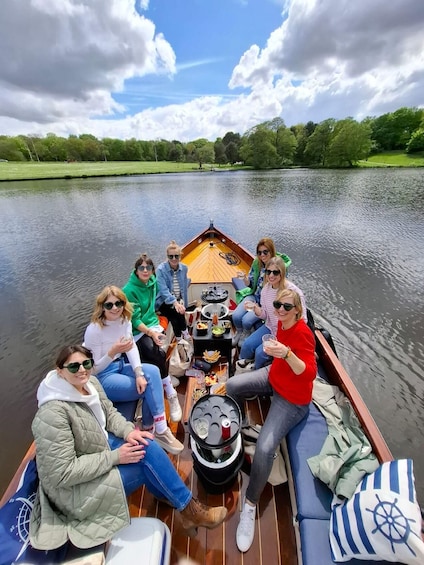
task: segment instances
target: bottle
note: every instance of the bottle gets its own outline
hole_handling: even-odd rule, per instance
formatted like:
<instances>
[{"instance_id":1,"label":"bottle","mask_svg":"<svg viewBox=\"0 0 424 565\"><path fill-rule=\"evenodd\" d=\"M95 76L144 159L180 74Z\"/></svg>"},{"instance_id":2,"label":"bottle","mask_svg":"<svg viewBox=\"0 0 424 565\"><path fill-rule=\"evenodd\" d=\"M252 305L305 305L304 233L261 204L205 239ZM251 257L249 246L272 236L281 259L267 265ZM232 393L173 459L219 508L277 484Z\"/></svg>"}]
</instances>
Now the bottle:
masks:
<instances>
[{"instance_id":1,"label":"bottle","mask_svg":"<svg viewBox=\"0 0 424 565\"><path fill-rule=\"evenodd\" d=\"M213 326L217 326L218 324L218 315L216 311L214 311L212 318L212 322Z\"/></svg>"}]
</instances>

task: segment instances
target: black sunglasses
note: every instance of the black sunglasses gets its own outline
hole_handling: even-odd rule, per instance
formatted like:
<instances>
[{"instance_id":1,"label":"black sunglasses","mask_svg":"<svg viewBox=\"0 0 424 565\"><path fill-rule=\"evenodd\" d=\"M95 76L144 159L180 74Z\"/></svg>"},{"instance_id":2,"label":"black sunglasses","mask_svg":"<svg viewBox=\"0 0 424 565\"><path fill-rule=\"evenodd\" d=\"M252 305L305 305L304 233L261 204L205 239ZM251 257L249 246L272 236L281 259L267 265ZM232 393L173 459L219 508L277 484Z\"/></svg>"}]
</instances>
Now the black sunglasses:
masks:
<instances>
[{"instance_id":1,"label":"black sunglasses","mask_svg":"<svg viewBox=\"0 0 424 565\"><path fill-rule=\"evenodd\" d=\"M152 265L148 265L144 266L145 265L139 265L137 268L137 270L142 271L148 271L148 272L153 270L153 269Z\"/></svg>"},{"instance_id":2,"label":"black sunglasses","mask_svg":"<svg viewBox=\"0 0 424 565\"><path fill-rule=\"evenodd\" d=\"M172 260L173 259L179 259L180 257L180 255L178 254L169 254L168 257L168 259Z\"/></svg>"},{"instance_id":3,"label":"black sunglasses","mask_svg":"<svg viewBox=\"0 0 424 565\"><path fill-rule=\"evenodd\" d=\"M295 309L295 305L288 303L283 303L277 300L275 300L274 302L273 300L273 305L276 310L279 310L282 306L286 312L291 311L294 307Z\"/></svg>"},{"instance_id":4,"label":"black sunglasses","mask_svg":"<svg viewBox=\"0 0 424 565\"><path fill-rule=\"evenodd\" d=\"M83 363L75 362L69 363L68 365L64 365L63 368L67 369L69 372L74 374L78 372L82 365L83 369L88 370L92 369L94 362L92 359L87 359L82 362Z\"/></svg>"},{"instance_id":5,"label":"black sunglasses","mask_svg":"<svg viewBox=\"0 0 424 565\"><path fill-rule=\"evenodd\" d=\"M266 269L265 272L267 276L268 274L268 276L272 274L275 276L277 276L281 274L282 273L278 270L274 270Z\"/></svg>"},{"instance_id":6,"label":"black sunglasses","mask_svg":"<svg viewBox=\"0 0 424 565\"><path fill-rule=\"evenodd\" d=\"M258 255L268 255L270 253L269 250L265 249L266 250L259 251L258 249L257 254Z\"/></svg>"},{"instance_id":7,"label":"black sunglasses","mask_svg":"<svg viewBox=\"0 0 424 565\"><path fill-rule=\"evenodd\" d=\"M114 307L112 306L116 306L118 309L123 307L125 304L125 302L121 300L119 300L115 302L107 302L103 303L103 308L107 310L110 310Z\"/></svg>"}]
</instances>

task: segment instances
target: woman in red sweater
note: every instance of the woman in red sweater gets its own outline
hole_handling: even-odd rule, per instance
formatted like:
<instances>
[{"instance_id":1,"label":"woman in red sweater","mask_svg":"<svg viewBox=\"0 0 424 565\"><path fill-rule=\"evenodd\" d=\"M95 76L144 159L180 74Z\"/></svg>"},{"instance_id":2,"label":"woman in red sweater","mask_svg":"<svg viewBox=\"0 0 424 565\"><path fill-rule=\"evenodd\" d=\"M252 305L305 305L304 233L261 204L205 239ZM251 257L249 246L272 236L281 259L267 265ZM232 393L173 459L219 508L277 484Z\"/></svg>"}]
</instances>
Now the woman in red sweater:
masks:
<instances>
[{"instance_id":1,"label":"woman in red sweater","mask_svg":"<svg viewBox=\"0 0 424 565\"><path fill-rule=\"evenodd\" d=\"M303 311L299 295L293 290L286 289L279 293L273 304L278 316L277 339L267 343L265 352L274 358L271 365L252 372L235 375L226 384L226 393L237 401L243 411L243 399L254 395L273 396L269 411L258 438L245 500L241 514L236 536L238 549L244 553L251 547L254 535L256 506L271 471L274 455L281 441L293 427L307 415L312 397L313 382L317 373L315 354L315 337L302 318Z\"/></svg>"}]
</instances>

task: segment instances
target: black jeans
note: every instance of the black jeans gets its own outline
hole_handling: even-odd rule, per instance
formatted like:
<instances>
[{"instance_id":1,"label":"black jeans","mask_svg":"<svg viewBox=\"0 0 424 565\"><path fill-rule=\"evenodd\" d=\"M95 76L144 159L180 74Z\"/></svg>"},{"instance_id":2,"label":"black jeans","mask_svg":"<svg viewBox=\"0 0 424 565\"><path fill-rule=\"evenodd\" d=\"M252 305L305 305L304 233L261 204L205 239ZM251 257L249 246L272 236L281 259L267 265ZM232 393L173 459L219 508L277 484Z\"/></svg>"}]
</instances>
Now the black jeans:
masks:
<instances>
[{"instance_id":1,"label":"black jeans","mask_svg":"<svg viewBox=\"0 0 424 565\"><path fill-rule=\"evenodd\" d=\"M136 341L142 362L150 363L158 367L161 375L161 379L167 377L166 358L166 354L163 349L162 349L156 345L151 337L145 334Z\"/></svg>"},{"instance_id":2,"label":"black jeans","mask_svg":"<svg viewBox=\"0 0 424 565\"><path fill-rule=\"evenodd\" d=\"M182 331L187 329L186 319L184 314L179 314L172 305L164 303L159 308L160 313L168 319L172 326L176 337L181 337Z\"/></svg>"}]
</instances>

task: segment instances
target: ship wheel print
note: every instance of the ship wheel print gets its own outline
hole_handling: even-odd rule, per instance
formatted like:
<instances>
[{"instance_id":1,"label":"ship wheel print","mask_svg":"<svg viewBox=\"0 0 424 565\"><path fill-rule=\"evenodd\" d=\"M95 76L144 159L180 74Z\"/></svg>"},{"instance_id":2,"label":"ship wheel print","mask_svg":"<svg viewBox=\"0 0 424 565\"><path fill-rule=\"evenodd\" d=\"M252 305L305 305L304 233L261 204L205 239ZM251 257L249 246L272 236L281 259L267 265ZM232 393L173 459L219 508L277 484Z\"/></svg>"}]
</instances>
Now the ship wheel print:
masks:
<instances>
[{"instance_id":1,"label":"ship wheel print","mask_svg":"<svg viewBox=\"0 0 424 565\"><path fill-rule=\"evenodd\" d=\"M29 544L29 531L30 517L33 507L36 495L34 492L29 498L18 497L13 501L22 503L17 516L16 517L16 524L11 529L12 532L15 531L17 536L23 544L21 549L19 553L15 559L16 562L27 548Z\"/></svg>"},{"instance_id":2,"label":"ship wheel print","mask_svg":"<svg viewBox=\"0 0 424 565\"><path fill-rule=\"evenodd\" d=\"M378 503L373 509L367 508L365 509L372 514L376 527L372 532L374 535L377 531L391 542L392 553L395 553L395 544L405 544L413 555L416 555L412 548L408 545L407 541L411 531L410 522L415 523L416 521L408 518L403 515L400 509L397 505L398 500L396 497L393 502L381 501L377 494Z\"/></svg>"}]
</instances>

